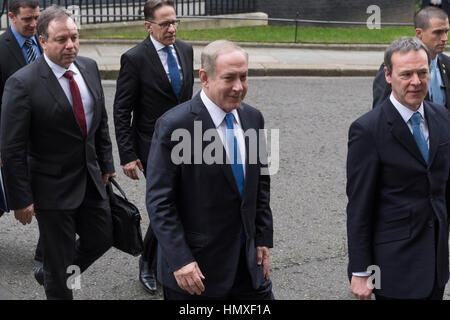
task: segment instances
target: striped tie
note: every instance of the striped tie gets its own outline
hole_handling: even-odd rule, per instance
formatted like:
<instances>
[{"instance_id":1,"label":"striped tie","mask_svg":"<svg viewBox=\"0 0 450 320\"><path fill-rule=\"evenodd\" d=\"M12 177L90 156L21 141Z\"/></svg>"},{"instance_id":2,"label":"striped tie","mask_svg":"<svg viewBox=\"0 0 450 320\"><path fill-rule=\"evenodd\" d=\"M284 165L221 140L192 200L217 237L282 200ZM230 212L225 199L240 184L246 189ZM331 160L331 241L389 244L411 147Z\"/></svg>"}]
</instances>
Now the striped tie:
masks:
<instances>
[{"instance_id":1,"label":"striped tie","mask_svg":"<svg viewBox=\"0 0 450 320\"><path fill-rule=\"evenodd\" d=\"M28 63L32 63L36 58L36 56L37 56L34 48L32 39L30 38L25 41L25 45L27 48L27 59Z\"/></svg>"}]
</instances>

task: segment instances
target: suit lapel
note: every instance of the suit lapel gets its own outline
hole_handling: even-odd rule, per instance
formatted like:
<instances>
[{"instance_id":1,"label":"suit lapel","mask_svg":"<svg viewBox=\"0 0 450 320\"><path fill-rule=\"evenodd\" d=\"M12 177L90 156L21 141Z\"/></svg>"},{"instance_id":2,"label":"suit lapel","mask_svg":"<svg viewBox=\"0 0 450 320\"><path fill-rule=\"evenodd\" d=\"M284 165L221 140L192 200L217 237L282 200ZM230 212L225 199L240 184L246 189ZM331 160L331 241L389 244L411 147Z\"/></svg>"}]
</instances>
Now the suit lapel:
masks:
<instances>
[{"instance_id":1,"label":"suit lapel","mask_svg":"<svg viewBox=\"0 0 450 320\"><path fill-rule=\"evenodd\" d=\"M155 47L152 42L152 41L149 35L146 39L146 43L145 44L148 49L147 49L152 65L154 65L157 70L156 71L156 75L153 76L160 76L162 81L168 86L172 88L161 60Z\"/></svg>"},{"instance_id":2,"label":"suit lapel","mask_svg":"<svg viewBox=\"0 0 450 320\"><path fill-rule=\"evenodd\" d=\"M421 162L426 166L426 163L416 143L412 134L407 125L399 113L395 108L389 99L382 106L387 119L388 126L390 127L390 131L394 138L414 157Z\"/></svg>"},{"instance_id":3,"label":"suit lapel","mask_svg":"<svg viewBox=\"0 0 450 320\"><path fill-rule=\"evenodd\" d=\"M42 54L34 63L39 63L39 73L42 79L42 81L58 103L59 106L64 109L72 115L73 121L70 122L74 124L74 128L76 128L78 133L82 136L83 134L75 116L74 111L67 97L58 80L45 60Z\"/></svg>"},{"instance_id":4,"label":"suit lapel","mask_svg":"<svg viewBox=\"0 0 450 320\"><path fill-rule=\"evenodd\" d=\"M25 66L27 64L25 58L19 45L15 37L10 28L11 27L7 28L5 32L7 33L6 44L8 48L11 52L14 57L21 66Z\"/></svg>"},{"instance_id":5,"label":"suit lapel","mask_svg":"<svg viewBox=\"0 0 450 320\"><path fill-rule=\"evenodd\" d=\"M188 78L186 67L185 67L187 63L186 62L186 58L184 52L178 48L177 43L176 41L174 44L174 46L181 69L183 77L182 84L182 89L180 93L180 97L181 96L185 89L186 82L187 76Z\"/></svg>"},{"instance_id":6,"label":"suit lapel","mask_svg":"<svg viewBox=\"0 0 450 320\"><path fill-rule=\"evenodd\" d=\"M95 123L98 116L100 116L100 112L98 110L98 103L97 105L98 100L101 95L100 90L102 89L98 87L98 81L95 76L89 70L79 59L75 59L75 63L79 70L92 97L93 105L93 114L91 127ZM95 130L91 130L87 133L93 132ZM80 130L81 132L81 127Z\"/></svg>"},{"instance_id":7,"label":"suit lapel","mask_svg":"<svg viewBox=\"0 0 450 320\"><path fill-rule=\"evenodd\" d=\"M434 110L426 103L424 103L424 112L427 123L429 134L429 159L428 163L431 164L436 154L438 147L440 135L441 130L440 130L438 121L437 120L437 116Z\"/></svg>"},{"instance_id":8,"label":"suit lapel","mask_svg":"<svg viewBox=\"0 0 450 320\"><path fill-rule=\"evenodd\" d=\"M438 64L442 81L443 81L444 88L446 100L446 106L450 111L450 84L448 80L447 71L448 73L447 67L443 62L440 55L438 57Z\"/></svg>"},{"instance_id":9,"label":"suit lapel","mask_svg":"<svg viewBox=\"0 0 450 320\"><path fill-rule=\"evenodd\" d=\"M200 97L200 93L193 98L191 105L191 111L197 115L194 121L201 121L202 125L202 137L206 130L211 129L216 129L215 125L207 109L204 105ZM223 165L220 165L221 169L224 174L226 179L230 185L233 190L240 196L240 193L232 170L231 165L226 163L225 160L227 156L225 147L222 143ZM207 142L203 141L203 145L202 152L206 146Z\"/></svg>"}]
</instances>

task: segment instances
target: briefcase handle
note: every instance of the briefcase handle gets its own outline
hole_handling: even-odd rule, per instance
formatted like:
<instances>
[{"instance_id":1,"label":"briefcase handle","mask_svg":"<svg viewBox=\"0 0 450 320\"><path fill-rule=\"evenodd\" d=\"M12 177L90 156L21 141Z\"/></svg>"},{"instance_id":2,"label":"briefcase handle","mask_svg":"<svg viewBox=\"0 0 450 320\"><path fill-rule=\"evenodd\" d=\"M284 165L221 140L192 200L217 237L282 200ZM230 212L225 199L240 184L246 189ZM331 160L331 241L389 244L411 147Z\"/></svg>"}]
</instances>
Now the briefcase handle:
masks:
<instances>
[{"instance_id":1,"label":"briefcase handle","mask_svg":"<svg viewBox=\"0 0 450 320\"><path fill-rule=\"evenodd\" d=\"M110 183L116 187L123 197L124 199L128 201L128 200L125 193L114 178L113 177L109 177L109 181L112 182Z\"/></svg>"}]
</instances>

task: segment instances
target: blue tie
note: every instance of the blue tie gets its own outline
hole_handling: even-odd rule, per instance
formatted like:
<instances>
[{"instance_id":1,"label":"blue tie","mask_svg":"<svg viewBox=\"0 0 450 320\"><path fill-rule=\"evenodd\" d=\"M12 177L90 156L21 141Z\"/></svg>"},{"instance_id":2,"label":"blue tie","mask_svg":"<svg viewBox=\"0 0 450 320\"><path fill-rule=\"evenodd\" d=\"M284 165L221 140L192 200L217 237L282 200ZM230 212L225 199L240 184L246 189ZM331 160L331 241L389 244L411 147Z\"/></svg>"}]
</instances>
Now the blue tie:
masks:
<instances>
[{"instance_id":1,"label":"blue tie","mask_svg":"<svg viewBox=\"0 0 450 320\"><path fill-rule=\"evenodd\" d=\"M439 84L438 73L439 72L436 66L436 63L437 59L431 61L430 68L431 70L430 79L431 97L433 102L441 105L445 105L444 96L442 92L441 88Z\"/></svg>"},{"instance_id":2,"label":"blue tie","mask_svg":"<svg viewBox=\"0 0 450 320\"><path fill-rule=\"evenodd\" d=\"M422 155L426 163L428 163L428 146L426 142L423 134L420 128L420 123L421 115L419 112L415 112L411 117L411 121L413 129L413 136Z\"/></svg>"},{"instance_id":3,"label":"blue tie","mask_svg":"<svg viewBox=\"0 0 450 320\"><path fill-rule=\"evenodd\" d=\"M229 156L233 173L240 193L242 196L244 187L244 175L242 162L238 144L236 136L234 134L234 117L232 113L228 113L230 114L226 114L225 119L227 128L226 133L226 138Z\"/></svg>"},{"instance_id":4,"label":"blue tie","mask_svg":"<svg viewBox=\"0 0 450 320\"><path fill-rule=\"evenodd\" d=\"M226 138L229 156L231 163L232 170L241 196L242 196L244 187L244 177L243 166L238 144L236 136L234 134L234 117L232 113L228 113L230 114L226 114L225 119L227 128L226 133ZM246 241L246 236L244 226L241 232L241 247L245 245Z\"/></svg>"},{"instance_id":5,"label":"blue tie","mask_svg":"<svg viewBox=\"0 0 450 320\"><path fill-rule=\"evenodd\" d=\"M178 67L178 65L170 47L166 46L163 50L167 53L167 61L171 83L174 92L177 98L178 98L181 90L182 84L180 73Z\"/></svg>"}]
</instances>

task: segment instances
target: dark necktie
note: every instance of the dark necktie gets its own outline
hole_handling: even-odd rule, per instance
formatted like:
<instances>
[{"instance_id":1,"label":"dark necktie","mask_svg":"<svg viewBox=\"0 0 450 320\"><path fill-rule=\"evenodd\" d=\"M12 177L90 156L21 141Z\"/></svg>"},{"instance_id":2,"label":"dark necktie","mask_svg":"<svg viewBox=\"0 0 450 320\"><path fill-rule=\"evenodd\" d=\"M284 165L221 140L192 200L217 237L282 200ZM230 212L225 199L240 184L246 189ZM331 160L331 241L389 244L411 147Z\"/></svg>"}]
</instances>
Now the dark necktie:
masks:
<instances>
[{"instance_id":1,"label":"dark necktie","mask_svg":"<svg viewBox=\"0 0 450 320\"><path fill-rule=\"evenodd\" d=\"M169 72L169 76L171 81L171 85L176 96L178 99L181 90L182 84L180 73L178 67L178 65L170 47L166 46L163 50L167 53L167 61Z\"/></svg>"},{"instance_id":2,"label":"dark necktie","mask_svg":"<svg viewBox=\"0 0 450 320\"><path fill-rule=\"evenodd\" d=\"M33 62L36 59L37 55L35 50L33 46L33 42L31 38L30 38L25 41L25 45L27 49L27 58L28 64Z\"/></svg>"},{"instance_id":3,"label":"dark necktie","mask_svg":"<svg viewBox=\"0 0 450 320\"><path fill-rule=\"evenodd\" d=\"M411 117L411 121L413 129L413 136L424 159L427 164L428 162L428 146L426 142L423 134L420 128L420 122L421 116L419 112L415 112Z\"/></svg>"},{"instance_id":4,"label":"dark necktie","mask_svg":"<svg viewBox=\"0 0 450 320\"><path fill-rule=\"evenodd\" d=\"M229 156L233 173L240 193L242 196L244 187L244 177L243 166L236 136L234 134L234 117L232 113L228 113L230 114L226 114L225 119L227 128L226 133L226 138Z\"/></svg>"},{"instance_id":5,"label":"dark necktie","mask_svg":"<svg viewBox=\"0 0 450 320\"><path fill-rule=\"evenodd\" d=\"M82 101L79 89L77 84L73 77L73 72L71 71L66 71L63 76L69 80L70 90L72 97L73 107L75 115L76 118L79 124L84 135L87 135L87 128L85 115Z\"/></svg>"}]
</instances>

